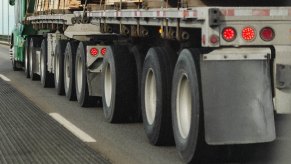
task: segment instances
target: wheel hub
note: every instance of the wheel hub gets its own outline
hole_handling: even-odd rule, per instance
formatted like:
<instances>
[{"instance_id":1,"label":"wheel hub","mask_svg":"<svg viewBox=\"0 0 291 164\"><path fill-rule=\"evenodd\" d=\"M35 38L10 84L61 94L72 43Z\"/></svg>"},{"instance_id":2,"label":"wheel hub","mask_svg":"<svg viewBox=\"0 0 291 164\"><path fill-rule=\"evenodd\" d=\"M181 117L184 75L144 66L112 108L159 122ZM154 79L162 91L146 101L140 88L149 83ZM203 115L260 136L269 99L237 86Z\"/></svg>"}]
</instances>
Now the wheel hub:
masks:
<instances>
[{"instance_id":1,"label":"wheel hub","mask_svg":"<svg viewBox=\"0 0 291 164\"><path fill-rule=\"evenodd\" d=\"M190 130L191 122L191 113L192 108L191 97L191 92L189 82L189 80L186 74L183 74L180 79L178 85L177 95L176 102L176 110L177 116L178 128L180 133L183 138L187 138L189 134Z\"/></svg>"},{"instance_id":2,"label":"wheel hub","mask_svg":"<svg viewBox=\"0 0 291 164\"><path fill-rule=\"evenodd\" d=\"M150 125L152 125L154 122L156 114L156 108L157 96L156 79L155 75L152 69L149 69L147 73L145 85L145 108L147 120Z\"/></svg>"},{"instance_id":3,"label":"wheel hub","mask_svg":"<svg viewBox=\"0 0 291 164\"><path fill-rule=\"evenodd\" d=\"M83 76L83 68L82 59L83 58L79 57L77 59L77 78L76 76L77 80L77 85L78 93L81 93L82 89L82 84L83 80L82 82Z\"/></svg>"},{"instance_id":4,"label":"wheel hub","mask_svg":"<svg viewBox=\"0 0 291 164\"><path fill-rule=\"evenodd\" d=\"M65 63L64 67L65 66L64 72L65 70L64 74L65 72L65 80L64 78L65 82L65 86L66 92L68 90L69 86L69 84L71 76L69 60L69 55L68 57L66 54L65 59L64 65Z\"/></svg>"},{"instance_id":5,"label":"wheel hub","mask_svg":"<svg viewBox=\"0 0 291 164\"><path fill-rule=\"evenodd\" d=\"M56 67L55 70L56 68L55 74L56 72L56 80L55 78L57 85L59 82L59 56L57 56L56 59Z\"/></svg>"},{"instance_id":6,"label":"wheel hub","mask_svg":"<svg viewBox=\"0 0 291 164\"><path fill-rule=\"evenodd\" d=\"M41 74L42 81L44 78L44 74L45 70L44 66L45 68L44 58L43 54L41 57L41 72L40 70ZM42 53L43 53L43 52L42 51Z\"/></svg>"},{"instance_id":7,"label":"wheel hub","mask_svg":"<svg viewBox=\"0 0 291 164\"><path fill-rule=\"evenodd\" d=\"M110 64L109 63L106 65L105 72L104 82L105 98L107 106L110 106L111 101L112 97L112 76Z\"/></svg>"}]
</instances>

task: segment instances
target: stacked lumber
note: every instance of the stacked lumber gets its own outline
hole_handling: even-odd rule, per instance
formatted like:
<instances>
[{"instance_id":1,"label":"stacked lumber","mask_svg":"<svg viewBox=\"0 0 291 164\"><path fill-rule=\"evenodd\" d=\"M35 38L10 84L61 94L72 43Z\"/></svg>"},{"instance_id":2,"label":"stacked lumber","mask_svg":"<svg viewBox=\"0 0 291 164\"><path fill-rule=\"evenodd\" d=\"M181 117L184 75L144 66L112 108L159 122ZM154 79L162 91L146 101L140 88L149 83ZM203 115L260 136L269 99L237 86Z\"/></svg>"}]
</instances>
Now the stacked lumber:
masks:
<instances>
[{"instance_id":1,"label":"stacked lumber","mask_svg":"<svg viewBox=\"0 0 291 164\"><path fill-rule=\"evenodd\" d=\"M86 8L89 12L90 11L103 10L104 8L104 4L106 0L88 0Z\"/></svg>"},{"instance_id":2,"label":"stacked lumber","mask_svg":"<svg viewBox=\"0 0 291 164\"><path fill-rule=\"evenodd\" d=\"M141 6L141 5L143 1L144 0L105 0L105 4L103 5L105 5L107 9L112 9L113 6L116 9L120 9L120 7L123 9L135 9L139 7L137 6Z\"/></svg>"},{"instance_id":3,"label":"stacked lumber","mask_svg":"<svg viewBox=\"0 0 291 164\"><path fill-rule=\"evenodd\" d=\"M143 4L144 4L146 8L157 8L178 7L176 6L185 7L194 7L213 6L235 6L237 7L242 6L246 7L251 6L290 6L291 4L291 0L257 0L253 1L249 0L144 0Z\"/></svg>"},{"instance_id":4,"label":"stacked lumber","mask_svg":"<svg viewBox=\"0 0 291 164\"><path fill-rule=\"evenodd\" d=\"M176 7L177 5L177 1L175 0L144 0L143 5L144 8L167 8Z\"/></svg>"},{"instance_id":5,"label":"stacked lumber","mask_svg":"<svg viewBox=\"0 0 291 164\"><path fill-rule=\"evenodd\" d=\"M284 6L291 5L291 0L257 0L253 1L249 0L181 0L181 3L183 7L191 7L210 6L234 6L238 7L241 6L245 7L258 6Z\"/></svg>"},{"instance_id":6,"label":"stacked lumber","mask_svg":"<svg viewBox=\"0 0 291 164\"><path fill-rule=\"evenodd\" d=\"M119 2L124 3L142 3L142 0L106 0L105 4L108 5L114 5L116 3L121 3Z\"/></svg>"},{"instance_id":7,"label":"stacked lumber","mask_svg":"<svg viewBox=\"0 0 291 164\"><path fill-rule=\"evenodd\" d=\"M36 0L35 7L35 11L36 13L41 12L57 11L60 10L73 10L81 8L81 0Z\"/></svg>"},{"instance_id":8,"label":"stacked lumber","mask_svg":"<svg viewBox=\"0 0 291 164\"><path fill-rule=\"evenodd\" d=\"M128 8L138 8L142 4L142 8L160 8L183 7L191 7L214 6L291 6L291 0L258 0L254 1L246 0L87 0L87 4L86 9L89 11L95 10L112 9L112 6L116 7L119 9L121 5L123 9ZM35 0L35 13L47 13L51 12L56 13L69 13L75 10L80 10L84 6L85 0Z\"/></svg>"}]
</instances>

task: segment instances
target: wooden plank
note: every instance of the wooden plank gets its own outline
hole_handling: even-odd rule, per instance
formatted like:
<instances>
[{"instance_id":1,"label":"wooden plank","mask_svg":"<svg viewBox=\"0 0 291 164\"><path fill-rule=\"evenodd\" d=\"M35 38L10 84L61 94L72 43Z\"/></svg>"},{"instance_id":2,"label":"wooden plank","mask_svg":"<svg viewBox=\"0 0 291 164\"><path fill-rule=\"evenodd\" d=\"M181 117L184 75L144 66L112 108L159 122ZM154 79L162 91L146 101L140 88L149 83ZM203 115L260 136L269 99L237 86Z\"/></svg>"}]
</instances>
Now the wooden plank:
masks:
<instances>
[{"instance_id":1,"label":"wooden plank","mask_svg":"<svg viewBox=\"0 0 291 164\"><path fill-rule=\"evenodd\" d=\"M106 0L105 3L105 5L114 5L116 3L120 3L120 0ZM141 3L144 1L142 0L122 0L122 3Z\"/></svg>"},{"instance_id":2,"label":"wooden plank","mask_svg":"<svg viewBox=\"0 0 291 164\"><path fill-rule=\"evenodd\" d=\"M43 8L44 0L38 0L37 5L37 11L39 12L43 10Z\"/></svg>"},{"instance_id":3,"label":"wooden plank","mask_svg":"<svg viewBox=\"0 0 291 164\"><path fill-rule=\"evenodd\" d=\"M198 7L207 6L204 0L181 0L181 6L184 7Z\"/></svg>"},{"instance_id":4,"label":"wooden plank","mask_svg":"<svg viewBox=\"0 0 291 164\"><path fill-rule=\"evenodd\" d=\"M37 0L35 4L36 6L35 5L36 12L44 12L60 10L73 10L81 8L81 0Z\"/></svg>"},{"instance_id":5,"label":"wooden plank","mask_svg":"<svg viewBox=\"0 0 291 164\"><path fill-rule=\"evenodd\" d=\"M165 1L157 0L146 0L143 2L144 8L159 8L163 7L164 8L169 8L174 7L176 6L173 6Z\"/></svg>"},{"instance_id":6,"label":"wooden plank","mask_svg":"<svg viewBox=\"0 0 291 164\"><path fill-rule=\"evenodd\" d=\"M57 0L58 1L54 0L50 0L50 5L49 9L52 10L53 10L57 9L59 5L59 1Z\"/></svg>"},{"instance_id":7,"label":"wooden plank","mask_svg":"<svg viewBox=\"0 0 291 164\"><path fill-rule=\"evenodd\" d=\"M291 5L291 1L289 0L255 0L253 1L249 0L182 0L183 5L184 4L187 4L188 7L192 7L209 6L248 6L286 6Z\"/></svg>"},{"instance_id":8,"label":"wooden plank","mask_svg":"<svg viewBox=\"0 0 291 164\"><path fill-rule=\"evenodd\" d=\"M100 2L96 4L88 4L87 6L87 10L90 11L95 11L104 9L104 5L102 3L100 6Z\"/></svg>"}]
</instances>

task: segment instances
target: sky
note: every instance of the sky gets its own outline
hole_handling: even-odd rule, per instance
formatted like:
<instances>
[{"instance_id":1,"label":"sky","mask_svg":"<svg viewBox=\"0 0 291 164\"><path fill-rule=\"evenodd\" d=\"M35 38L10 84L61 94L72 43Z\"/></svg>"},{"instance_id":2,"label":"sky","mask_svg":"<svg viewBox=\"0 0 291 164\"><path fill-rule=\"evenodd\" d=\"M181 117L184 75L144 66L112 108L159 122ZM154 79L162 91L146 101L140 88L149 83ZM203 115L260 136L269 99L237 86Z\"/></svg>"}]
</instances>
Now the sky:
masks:
<instances>
[{"instance_id":1,"label":"sky","mask_svg":"<svg viewBox=\"0 0 291 164\"><path fill-rule=\"evenodd\" d=\"M15 23L14 14L14 7L10 6L8 2L10 1L8 0L0 0L0 35L6 35L11 34Z\"/></svg>"}]
</instances>

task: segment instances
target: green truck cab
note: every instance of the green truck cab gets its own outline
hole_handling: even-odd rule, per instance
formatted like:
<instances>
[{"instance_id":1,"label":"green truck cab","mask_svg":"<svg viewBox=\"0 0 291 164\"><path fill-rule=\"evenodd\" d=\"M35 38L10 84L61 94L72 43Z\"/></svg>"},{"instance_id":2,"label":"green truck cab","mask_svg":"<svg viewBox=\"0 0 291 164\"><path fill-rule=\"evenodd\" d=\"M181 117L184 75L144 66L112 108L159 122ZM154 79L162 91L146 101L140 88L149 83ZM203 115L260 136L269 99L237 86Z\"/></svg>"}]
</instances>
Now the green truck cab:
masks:
<instances>
[{"instance_id":1,"label":"green truck cab","mask_svg":"<svg viewBox=\"0 0 291 164\"><path fill-rule=\"evenodd\" d=\"M13 29L13 31L11 35L11 47L10 45L11 51L11 58L13 66L13 70L17 70L23 67L24 65L24 59L25 47L26 41L28 36L35 35L37 32L33 29L31 24L27 23L26 18L29 15L34 12L34 5L35 1L33 0L28 0L30 1L24 0L9 0L10 5L15 7L15 25Z\"/></svg>"}]
</instances>

